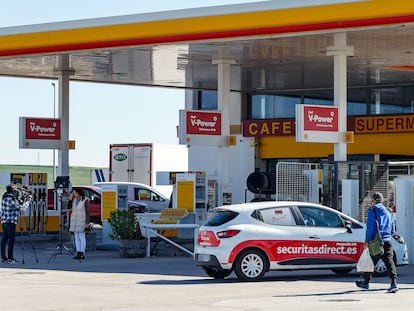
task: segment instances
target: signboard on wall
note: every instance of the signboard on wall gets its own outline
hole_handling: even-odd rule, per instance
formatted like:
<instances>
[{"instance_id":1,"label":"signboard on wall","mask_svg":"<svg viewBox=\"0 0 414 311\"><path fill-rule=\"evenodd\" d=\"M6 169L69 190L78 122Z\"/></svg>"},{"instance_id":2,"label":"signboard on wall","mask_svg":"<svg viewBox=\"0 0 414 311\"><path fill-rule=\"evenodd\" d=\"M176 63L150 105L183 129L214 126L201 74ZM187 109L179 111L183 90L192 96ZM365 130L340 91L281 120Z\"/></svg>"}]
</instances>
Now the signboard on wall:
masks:
<instances>
[{"instance_id":1,"label":"signboard on wall","mask_svg":"<svg viewBox=\"0 0 414 311\"><path fill-rule=\"evenodd\" d=\"M339 108L335 106L300 105L296 105L296 142L309 142L332 143L338 143L339 141L338 127L339 121Z\"/></svg>"},{"instance_id":2,"label":"signboard on wall","mask_svg":"<svg viewBox=\"0 0 414 311\"><path fill-rule=\"evenodd\" d=\"M277 119L255 120L247 120L243 121L243 137L258 137L287 136L291 136L295 135L295 119L289 119Z\"/></svg>"},{"instance_id":3,"label":"signboard on wall","mask_svg":"<svg viewBox=\"0 0 414 311\"><path fill-rule=\"evenodd\" d=\"M404 115L385 115L363 116L347 116L347 130L355 133L356 134L368 134L391 133L410 133L414 132L414 114L408 114ZM243 120L243 137L269 137L292 136L296 135L295 119L291 118L281 118L279 119L251 120Z\"/></svg>"},{"instance_id":4,"label":"signboard on wall","mask_svg":"<svg viewBox=\"0 0 414 311\"><path fill-rule=\"evenodd\" d=\"M224 142L222 135L222 131L221 112L215 111L196 111L180 110L179 144L192 145L219 146L223 144Z\"/></svg>"},{"instance_id":5,"label":"signboard on wall","mask_svg":"<svg viewBox=\"0 0 414 311\"><path fill-rule=\"evenodd\" d=\"M217 112L193 111L186 111L186 134L211 135L221 135L221 113Z\"/></svg>"},{"instance_id":6,"label":"signboard on wall","mask_svg":"<svg viewBox=\"0 0 414 311\"><path fill-rule=\"evenodd\" d=\"M32 118L20 117L19 120L19 147L22 148L49 149L61 149L61 126L60 119L48 118Z\"/></svg>"}]
</instances>

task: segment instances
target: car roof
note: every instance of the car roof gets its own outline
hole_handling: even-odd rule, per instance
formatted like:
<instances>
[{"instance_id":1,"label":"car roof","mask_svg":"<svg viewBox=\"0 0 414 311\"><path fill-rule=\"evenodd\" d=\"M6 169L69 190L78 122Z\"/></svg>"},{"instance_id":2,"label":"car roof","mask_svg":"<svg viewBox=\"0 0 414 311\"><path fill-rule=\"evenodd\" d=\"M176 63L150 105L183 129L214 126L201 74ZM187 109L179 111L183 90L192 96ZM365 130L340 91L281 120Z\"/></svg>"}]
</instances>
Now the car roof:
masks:
<instances>
[{"instance_id":1,"label":"car roof","mask_svg":"<svg viewBox=\"0 0 414 311\"><path fill-rule=\"evenodd\" d=\"M339 211L327 206L319 204L307 202L299 201L264 201L260 202L252 202L236 204L219 206L214 209L216 211L225 211L227 210L239 213L249 213L255 211L253 210L268 208L291 205L289 206L311 206L320 208L335 212L358 223L362 224L361 222Z\"/></svg>"},{"instance_id":2,"label":"car roof","mask_svg":"<svg viewBox=\"0 0 414 311\"><path fill-rule=\"evenodd\" d=\"M79 188L88 189L99 193L99 188L95 186L87 185L88 186L82 185L73 185L70 187L75 188ZM56 188L48 188L48 190L52 190Z\"/></svg>"},{"instance_id":3,"label":"car roof","mask_svg":"<svg viewBox=\"0 0 414 311\"><path fill-rule=\"evenodd\" d=\"M86 185L88 186L82 185L73 185L72 188L80 188L89 189L96 190L97 188L96 186Z\"/></svg>"},{"instance_id":4,"label":"car roof","mask_svg":"<svg viewBox=\"0 0 414 311\"><path fill-rule=\"evenodd\" d=\"M141 183L133 182L96 182L92 184L94 185L92 186L98 186L98 187L102 185L132 185L139 186L143 187L152 188L151 186Z\"/></svg>"},{"instance_id":5,"label":"car roof","mask_svg":"<svg viewBox=\"0 0 414 311\"><path fill-rule=\"evenodd\" d=\"M168 200L168 198L163 194L156 189L148 185L142 183L132 182L96 182L92 184L94 185L92 186L100 187L104 185L116 185L127 186L129 185L133 186L137 186L145 189L150 190L159 195L163 198Z\"/></svg>"},{"instance_id":6,"label":"car roof","mask_svg":"<svg viewBox=\"0 0 414 311\"><path fill-rule=\"evenodd\" d=\"M283 206L290 205L300 206L304 206L304 205L308 206L327 207L318 204L305 202L289 201L264 201L260 202L252 202L236 204L219 206L220 207L216 207L217 210L225 210L225 209L234 211L239 212L243 211L246 212L252 211L258 209L266 208Z\"/></svg>"}]
</instances>

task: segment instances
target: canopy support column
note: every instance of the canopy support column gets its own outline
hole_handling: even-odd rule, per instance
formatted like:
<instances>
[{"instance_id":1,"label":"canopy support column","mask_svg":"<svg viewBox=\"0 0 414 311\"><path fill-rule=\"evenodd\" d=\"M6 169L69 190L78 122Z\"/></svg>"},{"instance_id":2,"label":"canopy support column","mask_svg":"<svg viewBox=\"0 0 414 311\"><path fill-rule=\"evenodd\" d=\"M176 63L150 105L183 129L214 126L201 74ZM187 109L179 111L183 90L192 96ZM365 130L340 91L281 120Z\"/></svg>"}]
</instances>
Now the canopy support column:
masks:
<instances>
[{"instance_id":1,"label":"canopy support column","mask_svg":"<svg viewBox=\"0 0 414 311\"><path fill-rule=\"evenodd\" d=\"M237 63L234 59L226 58L225 55L225 48L221 48L218 56L213 59L212 63L218 65L218 82L217 86L218 96L218 111L221 111L222 125L222 134L221 146L219 146L218 171L218 176L220 183L220 188L218 200L218 205L227 204L232 202L223 202L223 198L227 193L231 193L230 161L228 140L230 135L230 83L231 79L230 74L230 65Z\"/></svg>"},{"instance_id":2,"label":"canopy support column","mask_svg":"<svg viewBox=\"0 0 414 311\"><path fill-rule=\"evenodd\" d=\"M58 151L58 176L69 176L69 106L69 95L70 75L74 73L74 70L70 68L70 60L68 54L65 54L57 56L56 65L54 71L59 80L58 108L58 116L61 121L61 147Z\"/></svg>"},{"instance_id":3,"label":"canopy support column","mask_svg":"<svg viewBox=\"0 0 414 311\"><path fill-rule=\"evenodd\" d=\"M340 141L334 145L334 161L347 161L347 145L345 141L345 134L347 131L347 56L354 56L354 47L346 45L346 33L334 33L334 46L329 46L327 49L327 56L334 56L334 105L339 107L339 121L338 128L340 137Z\"/></svg>"}]
</instances>

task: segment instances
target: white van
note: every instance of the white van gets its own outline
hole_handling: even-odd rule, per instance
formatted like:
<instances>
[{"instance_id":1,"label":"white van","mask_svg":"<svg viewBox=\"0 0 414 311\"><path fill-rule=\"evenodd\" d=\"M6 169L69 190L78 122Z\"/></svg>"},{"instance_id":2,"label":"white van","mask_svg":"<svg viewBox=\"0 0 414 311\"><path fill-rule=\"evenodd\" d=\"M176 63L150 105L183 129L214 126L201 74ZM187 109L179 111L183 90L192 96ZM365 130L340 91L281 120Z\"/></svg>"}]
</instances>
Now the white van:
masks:
<instances>
[{"instance_id":1,"label":"white van","mask_svg":"<svg viewBox=\"0 0 414 311\"><path fill-rule=\"evenodd\" d=\"M155 189L147 185L139 183L131 182L97 182L92 185L99 188L105 185L116 185L127 186L128 190L127 191L128 207L135 208L139 212L160 213L164 208L168 208L170 203L170 199L165 196Z\"/></svg>"}]
</instances>

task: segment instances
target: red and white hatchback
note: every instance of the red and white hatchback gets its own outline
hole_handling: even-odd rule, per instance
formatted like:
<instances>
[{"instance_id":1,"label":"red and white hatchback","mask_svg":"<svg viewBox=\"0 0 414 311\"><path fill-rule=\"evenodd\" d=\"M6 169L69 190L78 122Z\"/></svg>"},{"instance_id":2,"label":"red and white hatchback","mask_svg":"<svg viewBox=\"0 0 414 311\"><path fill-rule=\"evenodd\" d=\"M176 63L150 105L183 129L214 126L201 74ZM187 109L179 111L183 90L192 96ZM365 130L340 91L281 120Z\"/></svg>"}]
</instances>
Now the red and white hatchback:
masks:
<instances>
[{"instance_id":1,"label":"red and white hatchback","mask_svg":"<svg viewBox=\"0 0 414 311\"><path fill-rule=\"evenodd\" d=\"M256 281L261 279L268 270L330 269L337 274L344 274L350 272L355 266L362 251L365 232L364 224L338 211L322 205L303 202L266 201L233 205L228 205L215 208L213 213L199 230L197 245L195 249L195 264L202 267L209 276L219 279L227 277L233 270L241 281ZM396 265L408 265L408 254L406 245L402 237L397 234L392 239L395 252ZM386 269L384 264L380 259L375 271L377 275L386 275Z\"/></svg>"}]
</instances>

